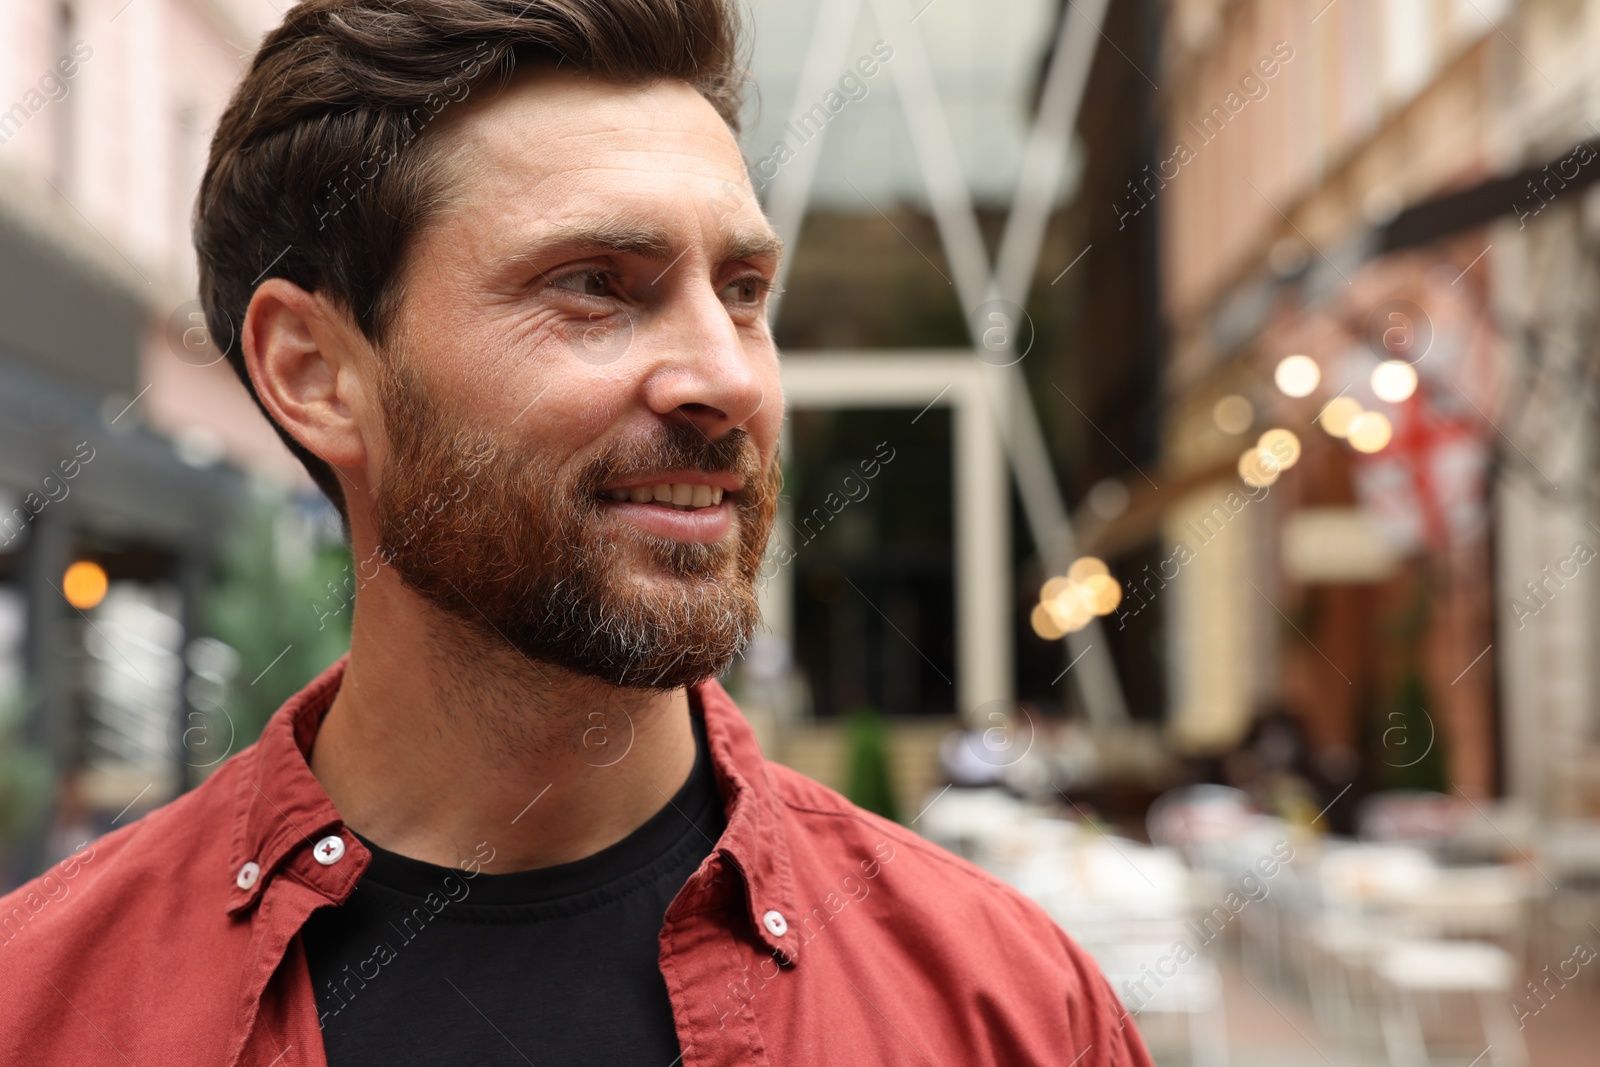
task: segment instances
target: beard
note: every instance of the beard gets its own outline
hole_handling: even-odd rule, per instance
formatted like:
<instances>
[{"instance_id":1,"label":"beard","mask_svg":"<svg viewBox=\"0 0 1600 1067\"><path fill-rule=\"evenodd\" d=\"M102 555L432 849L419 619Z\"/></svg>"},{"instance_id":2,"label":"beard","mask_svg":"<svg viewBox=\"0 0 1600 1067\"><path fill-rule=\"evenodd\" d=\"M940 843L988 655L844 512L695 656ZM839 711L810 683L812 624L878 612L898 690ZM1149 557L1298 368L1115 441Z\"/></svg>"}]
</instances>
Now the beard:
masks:
<instances>
[{"instance_id":1,"label":"beard","mask_svg":"<svg viewBox=\"0 0 1600 1067\"><path fill-rule=\"evenodd\" d=\"M503 642L528 658L624 688L666 691L719 675L746 646L759 621L755 579L775 517L782 472L775 461L763 470L758 450L744 429L730 430L712 440L691 423L657 424L654 430L602 446L589 461L577 463L557 445L534 447L511 435L498 435L446 413L400 357L389 360L379 392L390 443L385 475L375 495L374 517L381 558L407 586L486 639ZM737 474L742 488L723 499L733 507L733 533L716 544L686 543L651 535L605 515L601 487L672 469Z\"/></svg>"}]
</instances>

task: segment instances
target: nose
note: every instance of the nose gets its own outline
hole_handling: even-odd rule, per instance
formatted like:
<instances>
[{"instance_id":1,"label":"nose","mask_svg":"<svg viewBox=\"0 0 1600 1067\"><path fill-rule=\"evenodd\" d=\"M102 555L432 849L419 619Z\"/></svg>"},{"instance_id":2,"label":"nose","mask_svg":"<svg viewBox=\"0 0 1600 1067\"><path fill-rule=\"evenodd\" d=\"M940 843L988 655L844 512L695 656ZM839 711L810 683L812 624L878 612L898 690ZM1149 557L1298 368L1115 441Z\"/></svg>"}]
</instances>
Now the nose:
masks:
<instances>
[{"instance_id":1,"label":"nose","mask_svg":"<svg viewBox=\"0 0 1600 1067\"><path fill-rule=\"evenodd\" d=\"M644 398L650 409L664 418L689 421L711 439L749 422L767 401L760 361L773 359L770 343L753 344L733 321L728 310L708 283L697 284L660 311L649 342L655 362L644 382Z\"/></svg>"}]
</instances>

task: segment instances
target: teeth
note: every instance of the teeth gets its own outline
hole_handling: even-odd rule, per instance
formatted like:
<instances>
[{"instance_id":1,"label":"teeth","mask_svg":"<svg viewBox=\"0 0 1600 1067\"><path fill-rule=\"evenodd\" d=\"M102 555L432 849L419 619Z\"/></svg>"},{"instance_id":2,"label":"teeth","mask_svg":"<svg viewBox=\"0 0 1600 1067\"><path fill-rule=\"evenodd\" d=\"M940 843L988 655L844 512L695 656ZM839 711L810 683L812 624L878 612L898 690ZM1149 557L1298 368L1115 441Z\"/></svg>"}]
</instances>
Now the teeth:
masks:
<instances>
[{"instance_id":1,"label":"teeth","mask_svg":"<svg viewBox=\"0 0 1600 1067\"><path fill-rule=\"evenodd\" d=\"M629 489L612 489L603 491L602 497L619 502L648 503L653 502L672 505L677 508L701 508L720 505L725 495L724 488L702 484L671 483L651 486L640 486Z\"/></svg>"}]
</instances>

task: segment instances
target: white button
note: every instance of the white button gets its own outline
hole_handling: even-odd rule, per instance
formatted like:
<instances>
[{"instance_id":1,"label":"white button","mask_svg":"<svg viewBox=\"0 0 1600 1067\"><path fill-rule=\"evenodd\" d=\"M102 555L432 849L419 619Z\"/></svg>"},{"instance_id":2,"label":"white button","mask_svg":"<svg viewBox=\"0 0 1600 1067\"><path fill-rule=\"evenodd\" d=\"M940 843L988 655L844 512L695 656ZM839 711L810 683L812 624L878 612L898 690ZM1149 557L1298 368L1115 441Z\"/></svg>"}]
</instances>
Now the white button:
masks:
<instances>
[{"instance_id":1,"label":"white button","mask_svg":"<svg viewBox=\"0 0 1600 1067\"><path fill-rule=\"evenodd\" d=\"M257 881L260 873L260 867L255 861L245 863L240 869L236 877L236 885L242 890L250 890Z\"/></svg>"},{"instance_id":2,"label":"white button","mask_svg":"<svg viewBox=\"0 0 1600 1067\"><path fill-rule=\"evenodd\" d=\"M345 844L339 835L329 835L318 842L312 851L317 862L323 865L331 865L339 861L345 853Z\"/></svg>"},{"instance_id":3,"label":"white button","mask_svg":"<svg viewBox=\"0 0 1600 1067\"><path fill-rule=\"evenodd\" d=\"M788 923L783 914L775 910L769 910L763 916L763 922L766 927L774 936L781 937L785 935L788 929Z\"/></svg>"}]
</instances>

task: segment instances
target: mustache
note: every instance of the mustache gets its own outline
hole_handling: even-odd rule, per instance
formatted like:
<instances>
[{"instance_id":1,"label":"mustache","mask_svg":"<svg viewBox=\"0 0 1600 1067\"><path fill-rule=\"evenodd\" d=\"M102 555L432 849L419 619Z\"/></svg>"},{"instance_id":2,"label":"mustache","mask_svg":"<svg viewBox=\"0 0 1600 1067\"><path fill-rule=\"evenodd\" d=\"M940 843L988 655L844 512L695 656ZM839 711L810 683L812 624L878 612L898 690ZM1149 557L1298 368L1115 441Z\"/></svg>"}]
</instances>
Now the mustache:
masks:
<instances>
[{"instance_id":1,"label":"mustache","mask_svg":"<svg viewBox=\"0 0 1600 1067\"><path fill-rule=\"evenodd\" d=\"M739 427L712 439L691 423L659 425L650 431L614 443L588 464L579 480L579 485L592 494L611 482L642 476L661 470L693 470L708 474L736 474L747 491L757 483L762 469L759 453L748 432Z\"/></svg>"}]
</instances>

